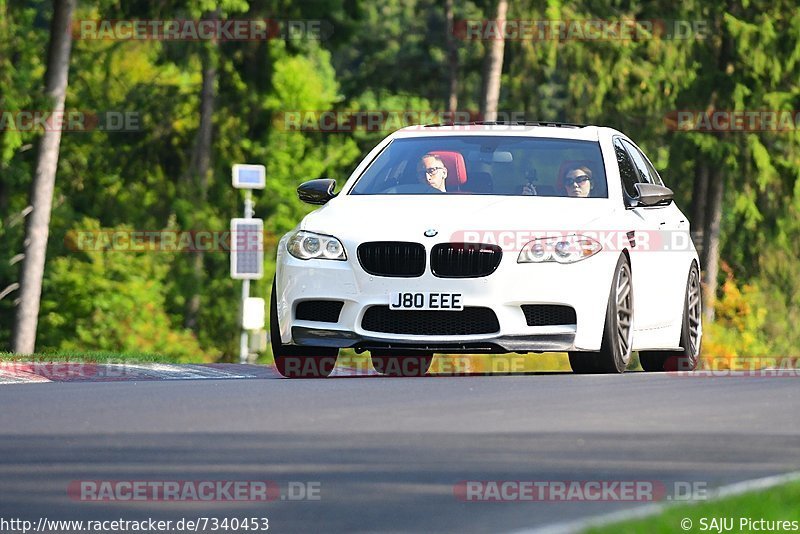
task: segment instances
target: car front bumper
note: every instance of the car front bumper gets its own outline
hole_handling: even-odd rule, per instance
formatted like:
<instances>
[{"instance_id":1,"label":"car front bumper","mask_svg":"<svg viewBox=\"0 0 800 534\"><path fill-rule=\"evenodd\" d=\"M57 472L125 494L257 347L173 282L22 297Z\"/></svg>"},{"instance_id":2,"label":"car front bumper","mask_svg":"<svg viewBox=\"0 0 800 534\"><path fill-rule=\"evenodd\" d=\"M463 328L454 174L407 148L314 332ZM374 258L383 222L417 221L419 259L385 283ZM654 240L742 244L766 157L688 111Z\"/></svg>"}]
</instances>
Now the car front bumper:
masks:
<instances>
[{"instance_id":1,"label":"car front bumper","mask_svg":"<svg viewBox=\"0 0 800 534\"><path fill-rule=\"evenodd\" d=\"M517 252L505 252L497 271L488 276L477 278L440 278L433 275L428 267L423 275L415 278L382 277L368 274L361 267L354 253L349 254L347 261L320 260L300 260L287 253L284 239L279 243L277 262L277 307L282 343L313 346L369 348L401 348L439 352L535 352L581 350L600 350L610 286L619 253L603 252L574 264L517 264ZM364 314L370 306L387 306L393 293L400 292L462 293L464 306L490 308L497 316L499 331L487 334L457 335L414 335L370 331L361 327ZM543 326L528 326L521 306L528 304L556 304L570 306L576 311L576 324ZM295 313L297 304L306 300L334 300L344 302L337 323L298 320Z\"/></svg>"}]
</instances>

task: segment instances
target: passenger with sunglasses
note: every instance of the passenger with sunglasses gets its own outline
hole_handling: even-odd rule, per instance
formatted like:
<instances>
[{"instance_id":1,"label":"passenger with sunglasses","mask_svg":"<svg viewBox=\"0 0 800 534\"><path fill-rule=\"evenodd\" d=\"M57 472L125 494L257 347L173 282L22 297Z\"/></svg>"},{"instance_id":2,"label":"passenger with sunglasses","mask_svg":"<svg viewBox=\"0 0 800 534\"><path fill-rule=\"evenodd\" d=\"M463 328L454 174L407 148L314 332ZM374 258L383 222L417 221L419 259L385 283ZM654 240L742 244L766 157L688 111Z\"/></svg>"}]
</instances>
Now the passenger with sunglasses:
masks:
<instances>
[{"instance_id":1,"label":"passenger with sunglasses","mask_svg":"<svg viewBox=\"0 0 800 534\"><path fill-rule=\"evenodd\" d=\"M426 154L421 159L421 171L423 175L420 179L422 183L426 183L435 189L441 192L446 192L446 188L445 184L447 176L447 170L441 158L434 154Z\"/></svg>"},{"instance_id":2,"label":"passenger with sunglasses","mask_svg":"<svg viewBox=\"0 0 800 534\"><path fill-rule=\"evenodd\" d=\"M565 174L562 180L562 185L565 189L568 197L589 197L592 186L592 172L587 166L581 166L568 170Z\"/></svg>"}]
</instances>

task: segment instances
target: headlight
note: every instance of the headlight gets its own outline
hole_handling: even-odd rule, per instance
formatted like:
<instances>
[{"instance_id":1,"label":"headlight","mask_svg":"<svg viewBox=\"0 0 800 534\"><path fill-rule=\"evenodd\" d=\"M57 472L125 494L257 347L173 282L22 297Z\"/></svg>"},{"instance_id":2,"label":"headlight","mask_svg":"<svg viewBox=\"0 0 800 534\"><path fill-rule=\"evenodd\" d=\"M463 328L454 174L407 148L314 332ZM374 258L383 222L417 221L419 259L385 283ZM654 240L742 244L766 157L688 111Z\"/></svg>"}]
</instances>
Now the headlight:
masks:
<instances>
[{"instance_id":1,"label":"headlight","mask_svg":"<svg viewBox=\"0 0 800 534\"><path fill-rule=\"evenodd\" d=\"M315 259L346 260L346 255L342 243L335 237L304 231L298 231L291 237L287 243L287 249L290 254L295 257L302 260Z\"/></svg>"},{"instance_id":2,"label":"headlight","mask_svg":"<svg viewBox=\"0 0 800 534\"><path fill-rule=\"evenodd\" d=\"M522 248L517 261L519 263L541 263L545 262L574 263L592 256L602 250L600 243L590 237L579 235L572 236L548 237L535 239L529 242Z\"/></svg>"}]
</instances>

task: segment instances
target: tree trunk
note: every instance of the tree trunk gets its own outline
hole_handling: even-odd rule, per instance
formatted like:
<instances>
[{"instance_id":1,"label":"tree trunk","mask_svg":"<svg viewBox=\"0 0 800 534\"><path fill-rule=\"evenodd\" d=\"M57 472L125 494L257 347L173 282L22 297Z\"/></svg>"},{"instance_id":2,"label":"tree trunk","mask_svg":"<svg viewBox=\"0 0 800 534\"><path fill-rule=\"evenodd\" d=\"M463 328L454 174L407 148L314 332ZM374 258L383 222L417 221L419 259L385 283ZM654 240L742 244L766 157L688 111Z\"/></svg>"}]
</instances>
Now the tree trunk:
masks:
<instances>
[{"instance_id":1,"label":"tree trunk","mask_svg":"<svg viewBox=\"0 0 800 534\"><path fill-rule=\"evenodd\" d=\"M498 103L500 90L502 69L504 54L504 39L500 37L491 41L486 70L485 92L481 110L484 120L489 121L497 120ZM497 9L495 20L498 28L498 32L501 32L505 25L507 9L507 0L498 0Z\"/></svg>"},{"instance_id":2,"label":"tree trunk","mask_svg":"<svg viewBox=\"0 0 800 534\"><path fill-rule=\"evenodd\" d=\"M200 122L191 163L196 180L197 197L199 201L199 209L205 209L209 185L211 177L211 158L213 131L213 116L215 105L215 89L217 78L217 55L216 42L211 42L203 55L202 64L202 82L200 108ZM187 301L187 306L185 314L185 327L196 331L198 327L197 319L201 303L200 289L204 278L204 251L197 250L192 253L192 276L194 281L191 295ZM212 17L217 19L218 13L214 13Z\"/></svg>"},{"instance_id":3,"label":"tree trunk","mask_svg":"<svg viewBox=\"0 0 800 534\"><path fill-rule=\"evenodd\" d=\"M704 160L696 162L695 169L695 178L693 186L692 203L692 217L691 221L692 233L692 239L699 251L700 263L701 269L705 269L707 263L707 259L705 255L704 236L709 172L709 164ZM698 154L698 159L706 157L701 154Z\"/></svg>"},{"instance_id":4,"label":"tree trunk","mask_svg":"<svg viewBox=\"0 0 800 534\"><path fill-rule=\"evenodd\" d=\"M40 141L38 157L31 192L31 205L33 209L27 220L23 262L20 283L20 301L17 309L12 348L14 353L29 354L34 352L47 245L51 212L61 137L61 129L47 128ZM63 112L67 86L72 37L71 32L72 18L77 0L54 0L54 11L51 23L45 86L46 95L50 100L54 114Z\"/></svg>"},{"instance_id":5,"label":"tree trunk","mask_svg":"<svg viewBox=\"0 0 800 534\"><path fill-rule=\"evenodd\" d=\"M703 277L703 309L704 321L713 323L715 315L715 309L720 256L720 230L724 193L724 179L723 162L712 162L713 167L709 173L706 197L707 207L704 221L703 254L701 261L705 261L705 271ZM720 21L721 35L717 61L717 68L721 74L726 72L733 54L733 38L727 30L727 26ZM717 108L718 95L715 88L712 92L707 111L712 112ZM734 0L728 0L727 13L738 13L737 4ZM730 95L725 95L719 99L723 102L731 102Z\"/></svg>"},{"instance_id":6,"label":"tree trunk","mask_svg":"<svg viewBox=\"0 0 800 534\"><path fill-rule=\"evenodd\" d=\"M714 169L710 176L708 199L709 197L708 214L704 231L704 241L703 248L705 252L706 263L704 281L704 320L711 323L714 319L714 308L716 300L717 280L719 269L720 247L720 229L724 188L724 177L720 169Z\"/></svg>"},{"instance_id":7,"label":"tree trunk","mask_svg":"<svg viewBox=\"0 0 800 534\"><path fill-rule=\"evenodd\" d=\"M452 119L455 120L458 104L458 56L454 33L454 15L453 0L445 0L445 12L447 31L446 37L448 53L449 91L448 104L448 110Z\"/></svg>"}]
</instances>

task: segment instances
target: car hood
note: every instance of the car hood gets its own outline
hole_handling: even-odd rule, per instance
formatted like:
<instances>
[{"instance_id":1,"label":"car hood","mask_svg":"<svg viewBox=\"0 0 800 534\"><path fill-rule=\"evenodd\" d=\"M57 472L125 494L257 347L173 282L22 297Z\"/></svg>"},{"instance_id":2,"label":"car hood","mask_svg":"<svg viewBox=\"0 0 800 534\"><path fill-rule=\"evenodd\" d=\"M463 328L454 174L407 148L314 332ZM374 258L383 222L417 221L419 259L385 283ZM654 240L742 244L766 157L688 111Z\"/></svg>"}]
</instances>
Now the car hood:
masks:
<instances>
[{"instance_id":1,"label":"car hood","mask_svg":"<svg viewBox=\"0 0 800 534\"><path fill-rule=\"evenodd\" d=\"M389 240L423 240L426 232L436 232L437 241L475 241L474 237L460 240L464 232L485 231L499 232L506 231L577 231L594 229L616 211L609 199L520 196L459 195L354 195L337 197L322 208L308 215L301 224L302 229L331 235L350 241Z\"/></svg>"}]
</instances>

